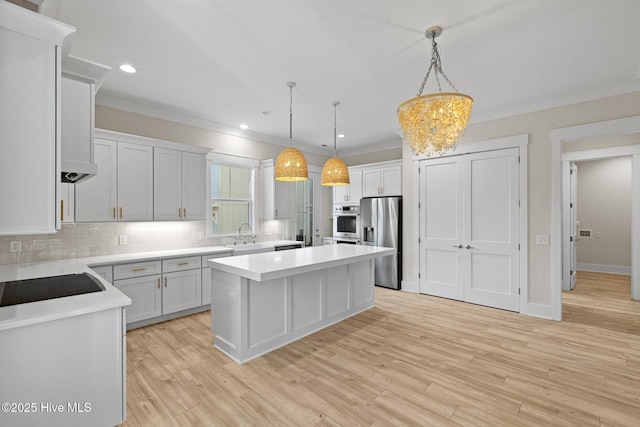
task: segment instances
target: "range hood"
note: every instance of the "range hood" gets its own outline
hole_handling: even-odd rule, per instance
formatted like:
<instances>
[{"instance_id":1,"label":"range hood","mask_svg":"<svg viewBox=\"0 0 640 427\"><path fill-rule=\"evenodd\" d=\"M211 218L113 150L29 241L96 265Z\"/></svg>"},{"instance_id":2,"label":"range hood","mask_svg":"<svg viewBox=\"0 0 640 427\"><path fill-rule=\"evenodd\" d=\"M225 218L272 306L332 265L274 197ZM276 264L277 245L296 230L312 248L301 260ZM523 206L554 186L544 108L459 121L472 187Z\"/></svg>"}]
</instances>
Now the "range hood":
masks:
<instances>
[{"instance_id":1,"label":"range hood","mask_svg":"<svg viewBox=\"0 0 640 427\"><path fill-rule=\"evenodd\" d=\"M94 161L94 129L95 95L103 81L106 74L112 68L76 57L72 55L68 55L63 58L62 65L61 96L61 182L77 184L97 174L98 168Z\"/></svg>"},{"instance_id":2,"label":"range hood","mask_svg":"<svg viewBox=\"0 0 640 427\"><path fill-rule=\"evenodd\" d=\"M62 170L61 175L61 182L64 183L73 183L71 184L79 183L97 174L99 169L95 163L83 162L67 160L62 160L61 166Z\"/></svg>"}]
</instances>

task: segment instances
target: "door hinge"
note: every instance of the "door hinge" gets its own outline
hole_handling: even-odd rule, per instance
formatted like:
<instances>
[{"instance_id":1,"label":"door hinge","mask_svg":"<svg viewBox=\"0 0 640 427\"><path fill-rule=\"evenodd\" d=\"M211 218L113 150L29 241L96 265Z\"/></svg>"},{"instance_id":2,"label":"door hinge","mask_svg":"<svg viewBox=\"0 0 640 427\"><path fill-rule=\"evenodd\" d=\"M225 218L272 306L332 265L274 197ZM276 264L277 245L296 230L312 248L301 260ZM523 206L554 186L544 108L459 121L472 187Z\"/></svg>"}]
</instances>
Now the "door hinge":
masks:
<instances>
[{"instance_id":1,"label":"door hinge","mask_svg":"<svg viewBox=\"0 0 640 427\"><path fill-rule=\"evenodd\" d=\"M421 274L419 272L418 276L420 280L421 277Z\"/></svg>"},{"instance_id":2,"label":"door hinge","mask_svg":"<svg viewBox=\"0 0 640 427\"><path fill-rule=\"evenodd\" d=\"M518 295L522 294L521 293L520 287L518 290Z\"/></svg>"},{"instance_id":3,"label":"door hinge","mask_svg":"<svg viewBox=\"0 0 640 427\"><path fill-rule=\"evenodd\" d=\"M570 169L570 175L573 174L574 174L574 170L572 169Z\"/></svg>"},{"instance_id":4,"label":"door hinge","mask_svg":"<svg viewBox=\"0 0 640 427\"><path fill-rule=\"evenodd\" d=\"M574 274L573 270L570 270L570 275L573 275Z\"/></svg>"},{"instance_id":5,"label":"door hinge","mask_svg":"<svg viewBox=\"0 0 640 427\"><path fill-rule=\"evenodd\" d=\"M419 236L418 241L419 245L421 243L421 239Z\"/></svg>"},{"instance_id":6,"label":"door hinge","mask_svg":"<svg viewBox=\"0 0 640 427\"><path fill-rule=\"evenodd\" d=\"M570 203L569 206L571 208L573 208L573 203Z\"/></svg>"},{"instance_id":7,"label":"door hinge","mask_svg":"<svg viewBox=\"0 0 640 427\"><path fill-rule=\"evenodd\" d=\"M522 162L521 161L521 157L519 155L518 157L518 163Z\"/></svg>"},{"instance_id":8,"label":"door hinge","mask_svg":"<svg viewBox=\"0 0 640 427\"><path fill-rule=\"evenodd\" d=\"M418 205L418 209L422 208L421 207L421 203L419 201Z\"/></svg>"},{"instance_id":9,"label":"door hinge","mask_svg":"<svg viewBox=\"0 0 640 427\"><path fill-rule=\"evenodd\" d=\"M421 172L421 168L418 169L418 173L420 176Z\"/></svg>"},{"instance_id":10,"label":"door hinge","mask_svg":"<svg viewBox=\"0 0 640 427\"><path fill-rule=\"evenodd\" d=\"M518 250L521 250L521 246L522 245L518 244Z\"/></svg>"},{"instance_id":11,"label":"door hinge","mask_svg":"<svg viewBox=\"0 0 640 427\"><path fill-rule=\"evenodd\" d=\"M574 237L570 236L570 242L573 242L573 238Z\"/></svg>"},{"instance_id":12,"label":"door hinge","mask_svg":"<svg viewBox=\"0 0 640 427\"><path fill-rule=\"evenodd\" d=\"M519 209L521 206L521 202L522 201L518 200L518 205Z\"/></svg>"}]
</instances>

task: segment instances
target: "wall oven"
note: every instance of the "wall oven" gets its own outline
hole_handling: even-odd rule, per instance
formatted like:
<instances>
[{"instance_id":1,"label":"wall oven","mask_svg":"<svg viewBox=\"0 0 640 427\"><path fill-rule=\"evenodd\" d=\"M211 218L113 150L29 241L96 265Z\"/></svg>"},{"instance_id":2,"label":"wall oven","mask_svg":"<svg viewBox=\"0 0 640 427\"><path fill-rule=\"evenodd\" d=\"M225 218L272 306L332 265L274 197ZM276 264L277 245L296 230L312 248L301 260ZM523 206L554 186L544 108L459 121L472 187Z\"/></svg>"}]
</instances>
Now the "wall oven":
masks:
<instances>
[{"instance_id":1,"label":"wall oven","mask_svg":"<svg viewBox=\"0 0 640 427\"><path fill-rule=\"evenodd\" d=\"M348 238L355 239L359 238L360 222L360 207L352 205L334 205L333 220L333 238Z\"/></svg>"}]
</instances>

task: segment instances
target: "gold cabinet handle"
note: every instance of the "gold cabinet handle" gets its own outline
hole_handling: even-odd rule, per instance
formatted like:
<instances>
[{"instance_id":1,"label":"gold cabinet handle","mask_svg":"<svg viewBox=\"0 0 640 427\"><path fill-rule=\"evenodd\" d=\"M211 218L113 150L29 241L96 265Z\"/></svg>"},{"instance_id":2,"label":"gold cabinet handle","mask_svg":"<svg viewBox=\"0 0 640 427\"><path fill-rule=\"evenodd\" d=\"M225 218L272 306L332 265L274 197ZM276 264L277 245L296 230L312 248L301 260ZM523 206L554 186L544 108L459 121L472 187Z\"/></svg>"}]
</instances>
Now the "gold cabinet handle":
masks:
<instances>
[{"instance_id":1,"label":"gold cabinet handle","mask_svg":"<svg viewBox=\"0 0 640 427\"><path fill-rule=\"evenodd\" d=\"M60 200L60 220L63 221L64 221L64 200Z\"/></svg>"},{"instance_id":2,"label":"gold cabinet handle","mask_svg":"<svg viewBox=\"0 0 640 427\"><path fill-rule=\"evenodd\" d=\"M116 207L114 207L113 210L113 218L116 219Z\"/></svg>"},{"instance_id":3,"label":"gold cabinet handle","mask_svg":"<svg viewBox=\"0 0 640 427\"><path fill-rule=\"evenodd\" d=\"M124 208L120 207L120 219L124 218L123 217L123 209Z\"/></svg>"},{"instance_id":4,"label":"gold cabinet handle","mask_svg":"<svg viewBox=\"0 0 640 427\"><path fill-rule=\"evenodd\" d=\"M160 289L161 287L161 283L160 283L161 281L159 277L157 280L157 288Z\"/></svg>"},{"instance_id":5,"label":"gold cabinet handle","mask_svg":"<svg viewBox=\"0 0 640 427\"><path fill-rule=\"evenodd\" d=\"M181 208L178 208L178 214L179 218L182 218L182 215Z\"/></svg>"},{"instance_id":6,"label":"gold cabinet handle","mask_svg":"<svg viewBox=\"0 0 640 427\"><path fill-rule=\"evenodd\" d=\"M143 267L139 267L141 268L136 268L132 269L132 272L139 272L144 271L147 269Z\"/></svg>"},{"instance_id":7,"label":"gold cabinet handle","mask_svg":"<svg viewBox=\"0 0 640 427\"><path fill-rule=\"evenodd\" d=\"M183 218L186 218L187 217L187 213L186 208L183 208Z\"/></svg>"},{"instance_id":8,"label":"gold cabinet handle","mask_svg":"<svg viewBox=\"0 0 640 427\"><path fill-rule=\"evenodd\" d=\"M181 266L189 265L189 262L181 262L176 265Z\"/></svg>"},{"instance_id":9,"label":"gold cabinet handle","mask_svg":"<svg viewBox=\"0 0 640 427\"><path fill-rule=\"evenodd\" d=\"M164 285L166 289L167 287L167 277L165 277L164 280Z\"/></svg>"}]
</instances>

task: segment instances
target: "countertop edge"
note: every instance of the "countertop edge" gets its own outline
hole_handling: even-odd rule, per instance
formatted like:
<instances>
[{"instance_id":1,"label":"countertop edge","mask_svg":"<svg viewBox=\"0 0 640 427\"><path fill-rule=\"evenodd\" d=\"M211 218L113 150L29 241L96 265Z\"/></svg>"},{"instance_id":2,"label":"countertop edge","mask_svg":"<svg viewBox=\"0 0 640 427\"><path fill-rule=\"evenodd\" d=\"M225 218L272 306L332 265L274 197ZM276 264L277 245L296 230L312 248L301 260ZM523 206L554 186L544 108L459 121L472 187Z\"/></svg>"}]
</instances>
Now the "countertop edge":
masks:
<instances>
[{"instance_id":1,"label":"countertop edge","mask_svg":"<svg viewBox=\"0 0 640 427\"><path fill-rule=\"evenodd\" d=\"M251 280L260 282L323 269L349 264L356 262L396 254L397 250L393 248L388 248L376 247L377 251L368 253L352 255L348 257L344 257L321 261L312 264L308 263L276 270L261 272L230 265L222 259L213 259L207 260L207 265L213 268ZM243 255L247 257L253 255ZM252 254L255 255L263 255L261 254Z\"/></svg>"}]
</instances>

